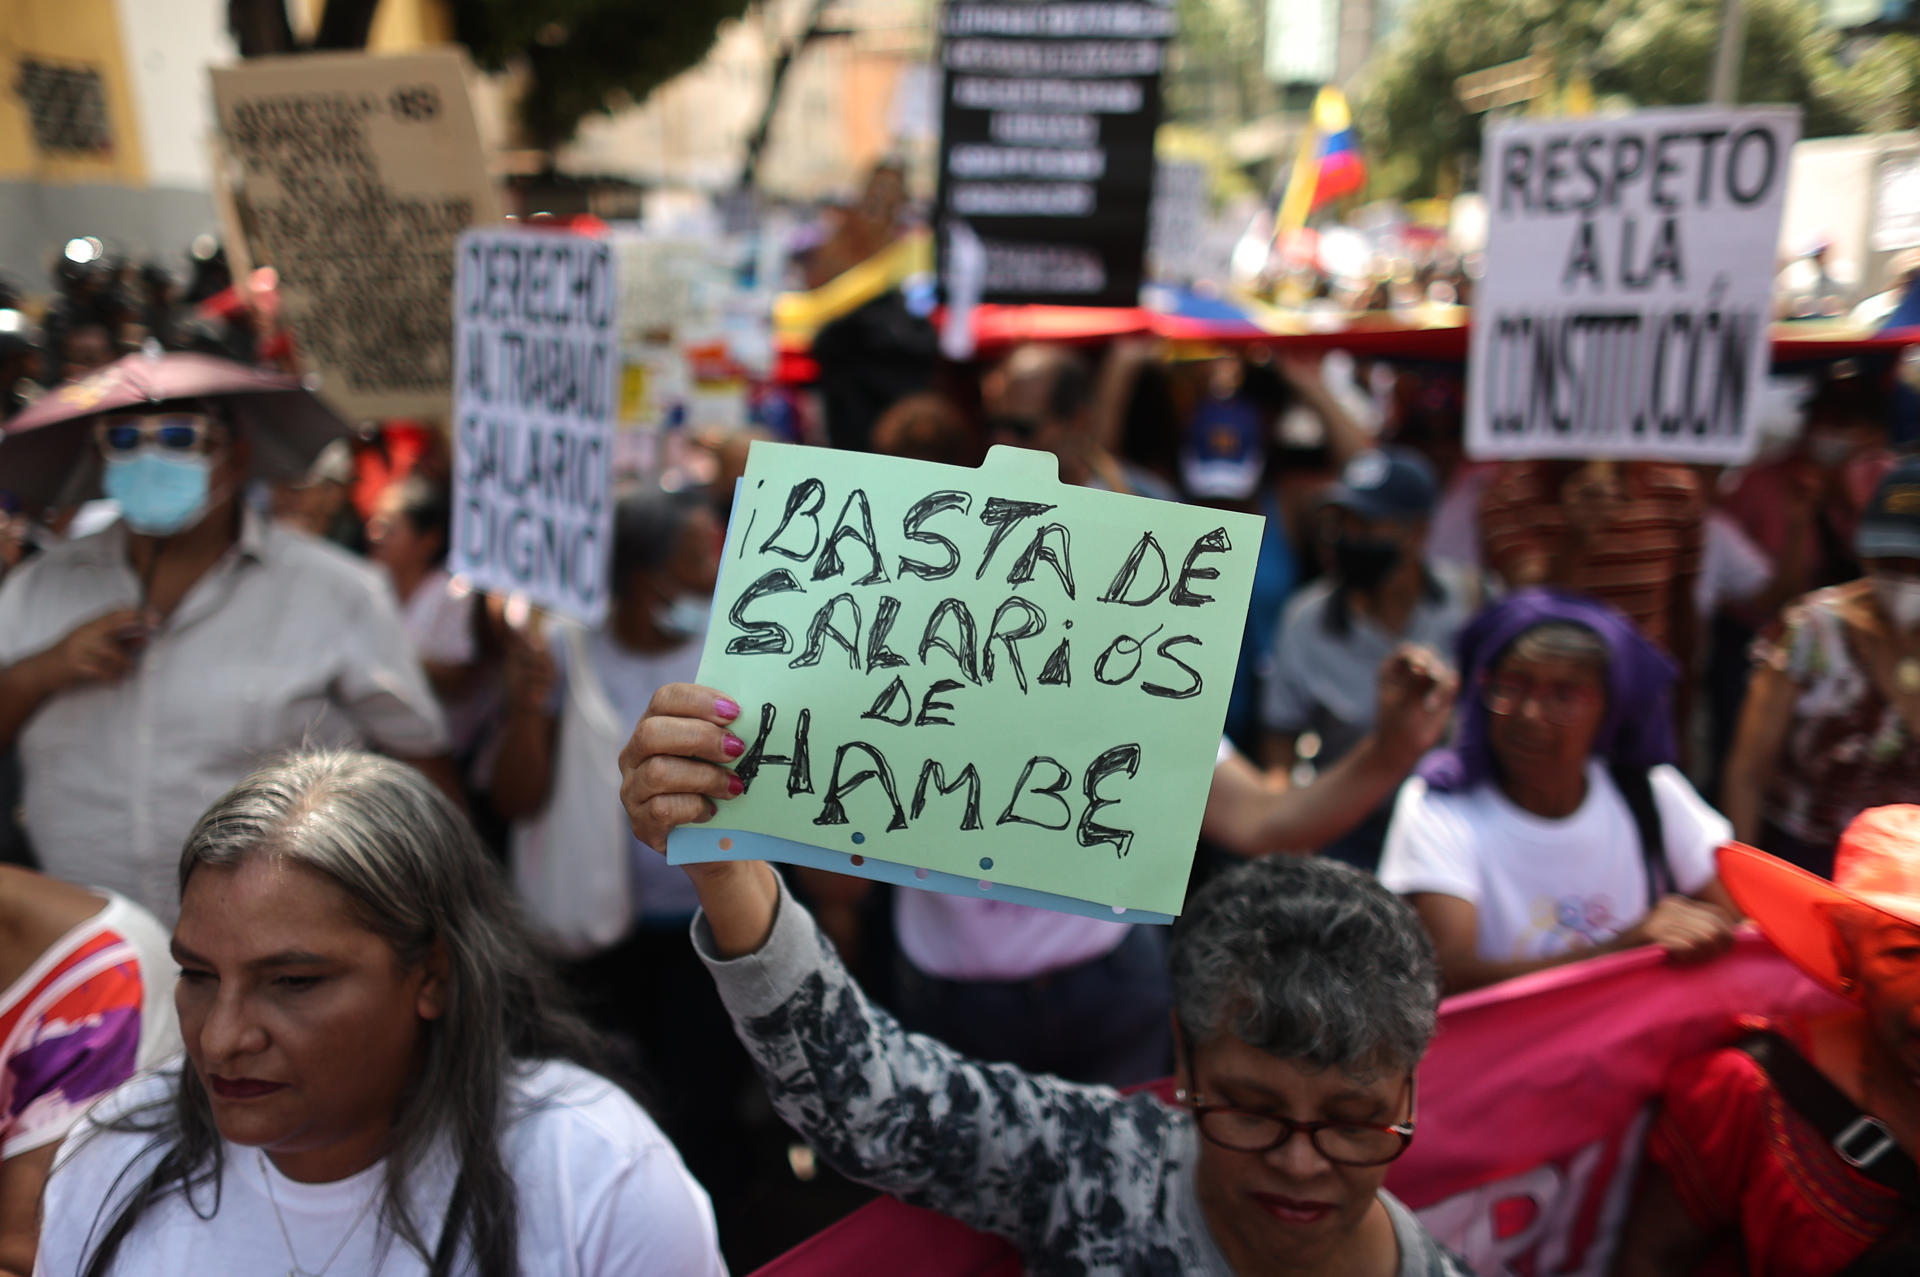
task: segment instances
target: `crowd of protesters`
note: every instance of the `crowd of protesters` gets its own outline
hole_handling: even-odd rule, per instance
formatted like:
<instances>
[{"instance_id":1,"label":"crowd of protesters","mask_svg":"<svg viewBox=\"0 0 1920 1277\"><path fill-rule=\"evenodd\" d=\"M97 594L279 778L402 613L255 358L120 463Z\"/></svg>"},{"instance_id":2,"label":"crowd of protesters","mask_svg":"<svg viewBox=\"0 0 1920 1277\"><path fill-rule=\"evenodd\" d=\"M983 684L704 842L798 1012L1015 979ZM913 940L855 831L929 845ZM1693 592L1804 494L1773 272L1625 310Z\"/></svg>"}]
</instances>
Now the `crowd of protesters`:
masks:
<instances>
[{"instance_id":1,"label":"crowd of protesters","mask_svg":"<svg viewBox=\"0 0 1920 1277\"><path fill-rule=\"evenodd\" d=\"M1094 352L1041 344L863 383L857 324L819 343L828 398L810 440L966 465L1003 443L1052 453L1064 482L1267 517L1186 913L1171 932L760 864L668 867L664 835L738 793L729 690L695 686L732 490L750 435L702 438L703 464L616 493L607 620L590 630L478 592L449 572L452 456L434 423L372 423L280 472L264 462L277 419L210 392L89 417L72 500L21 503L0 451L0 840L21 868L0 875L0 1275L223 1271L706 1274L769 1258L775 1195L823 1160L844 1176L1013 1239L1034 1273L1465 1274L1382 1183L1416 1131L1414 1079L1441 997L1637 946L1711 963L1751 916L1795 963L1857 1008L1701 1060L1674 1080L1620 1253L1621 1274L1920 1272L1920 537L1920 458L1900 455L1887 368L1845 362L1782 383L1767 454L1739 471L1639 462L1466 462L1458 369L1259 351L1172 352L1132 339ZM144 348L273 364L285 337L259 328L206 244L187 283L76 240L44 309L0 296L0 418ZM535 937L509 891L515 857L592 844L626 867L601 934L561 955ZM1823 1115L1780 1126L1777 1105L1811 1091ZM1118 1091L1173 1076L1174 1101Z\"/></svg>"}]
</instances>

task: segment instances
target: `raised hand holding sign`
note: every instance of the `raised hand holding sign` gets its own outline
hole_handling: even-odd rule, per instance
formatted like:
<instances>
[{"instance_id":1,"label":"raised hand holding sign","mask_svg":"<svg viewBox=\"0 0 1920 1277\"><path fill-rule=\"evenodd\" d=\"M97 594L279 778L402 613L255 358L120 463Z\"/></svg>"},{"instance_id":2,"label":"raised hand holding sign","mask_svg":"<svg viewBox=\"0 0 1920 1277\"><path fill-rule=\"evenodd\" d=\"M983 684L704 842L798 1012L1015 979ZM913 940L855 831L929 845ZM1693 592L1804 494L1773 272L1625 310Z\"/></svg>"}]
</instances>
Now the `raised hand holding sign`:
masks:
<instances>
[{"instance_id":1,"label":"raised hand holding sign","mask_svg":"<svg viewBox=\"0 0 1920 1277\"><path fill-rule=\"evenodd\" d=\"M997 447L980 469L756 443L736 501L699 680L740 700L739 796L726 801L712 825L677 828L668 844L673 863L768 858L922 887L1153 922L1169 920L1181 904L1246 616L1262 523L1259 518L1060 485L1049 455Z\"/></svg>"}]
</instances>

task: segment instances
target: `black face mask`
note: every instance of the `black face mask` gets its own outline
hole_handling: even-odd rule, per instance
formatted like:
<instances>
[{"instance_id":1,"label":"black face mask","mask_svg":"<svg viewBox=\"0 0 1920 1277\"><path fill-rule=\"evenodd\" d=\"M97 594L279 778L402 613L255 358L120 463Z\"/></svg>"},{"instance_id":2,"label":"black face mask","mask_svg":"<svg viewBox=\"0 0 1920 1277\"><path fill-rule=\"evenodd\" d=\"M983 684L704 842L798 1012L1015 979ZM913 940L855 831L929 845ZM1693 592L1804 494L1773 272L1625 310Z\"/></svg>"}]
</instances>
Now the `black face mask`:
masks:
<instances>
[{"instance_id":1,"label":"black face mask","mask_svg":"<svg viewBox=\"0 0 1920 1277\"><path fill-rule=\"evenodd\" d=\"M1334 573L1345 586L1364 592L1372 590L1386 580L1401 564L1404 551L1398 543L1385 539L1342 536L1335 537L1333 544Z\"/></svg>"}]
</instances>

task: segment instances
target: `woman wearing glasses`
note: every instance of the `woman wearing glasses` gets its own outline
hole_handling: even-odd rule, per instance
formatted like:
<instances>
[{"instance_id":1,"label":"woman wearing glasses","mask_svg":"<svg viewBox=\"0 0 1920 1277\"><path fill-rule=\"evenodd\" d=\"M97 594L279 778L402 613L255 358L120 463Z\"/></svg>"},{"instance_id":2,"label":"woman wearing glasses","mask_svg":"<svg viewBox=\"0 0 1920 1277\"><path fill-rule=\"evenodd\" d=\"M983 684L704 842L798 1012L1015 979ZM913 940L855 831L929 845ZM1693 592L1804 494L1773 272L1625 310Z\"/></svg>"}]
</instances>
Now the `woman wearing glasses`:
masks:
<instances>
[{"instance_id":1,"label":"woman wearing glasses","mask_svg":"<svg viewBox=\"0 0 1920 1277\"><path fill-rule=\"evenodd\" d=\"M1170 955L1179 1059L1177 1104L968 1060L871 1006L806 913L764 862L686 865L701 905L693 937L780 1112L844 1175L1012 1240L1032 1274L1175 1274L1222 1277L1283 1272L1310 1277L1465 1277L1466 1269L1437 1246L1408 1209L1381 1189L1389 1166L1414 1136L1414 1070L1434 1029L1439 986L1431 949L1411 912L1359 871L1328 861L1273 856L1222 874L1194 897L1173 933ZM709 690L681 683L658 693L623 755L623 796L637 837L659 850L673 826L708 819L731 792L735 703Z\"/></svg>"},{"instance_id":2,"label":"woman wearing glasses","mask_svg":"<svg viewBox=\"0 0 1920 1277\"><path fill-rule=\"evenodd\" d=\"M1732 830L1675 768L1669 695L1676 667L1619 613L1595 601L1552 590L1522 590L1483 612L1461 636L1462 704L1455 747L1430 756L1398 798L1380 870L1384 885L1408 897L1432 936L1449 992L1458 992L1601 953L1656 943L1680 960L1706 958L1726 948L1737 913L1715 876L1713 854Z\"/></svg>"}]
</instances>

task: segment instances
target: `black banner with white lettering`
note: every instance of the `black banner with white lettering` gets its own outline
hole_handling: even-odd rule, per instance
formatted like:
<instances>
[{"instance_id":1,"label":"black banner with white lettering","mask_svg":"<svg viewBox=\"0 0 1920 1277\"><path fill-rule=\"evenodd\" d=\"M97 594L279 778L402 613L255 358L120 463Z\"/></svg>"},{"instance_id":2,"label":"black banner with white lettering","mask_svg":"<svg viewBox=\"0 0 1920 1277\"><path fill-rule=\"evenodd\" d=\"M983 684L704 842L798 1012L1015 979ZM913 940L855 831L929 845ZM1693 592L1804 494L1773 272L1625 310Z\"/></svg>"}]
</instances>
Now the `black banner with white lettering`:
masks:
<instances>
[{"instance_id":1,"label":"black banner with white lettering","mask_svg":"<svg viewBox=\"0 0 1920 1277\"><path fill-rule=\"evenodd\" d=\"M1161 113L1160 74L1176 20L1169 0L945 0L941 22L944 79L938 216L942 290L954 295L977 291L983 302L1107 306L1137 306L1147 240L1154 171L1154 139ZM954 235L978 237L980 254L954 252ZM953 276L957 257L978 273L970 287Z\"/></svg>"}]
</instances>

